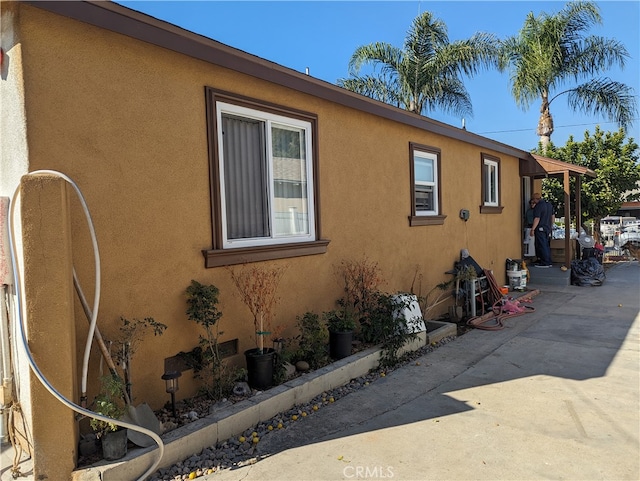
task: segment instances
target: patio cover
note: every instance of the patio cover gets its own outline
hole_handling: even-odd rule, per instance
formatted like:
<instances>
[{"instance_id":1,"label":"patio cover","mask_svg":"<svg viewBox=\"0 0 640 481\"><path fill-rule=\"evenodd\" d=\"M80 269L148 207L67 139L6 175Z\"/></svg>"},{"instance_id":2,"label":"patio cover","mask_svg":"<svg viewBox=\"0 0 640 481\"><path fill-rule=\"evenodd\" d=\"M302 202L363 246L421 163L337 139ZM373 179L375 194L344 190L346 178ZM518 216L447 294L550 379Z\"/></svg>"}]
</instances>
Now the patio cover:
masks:
<instances>
[{"instance_id":1,"label":"patio cover","mask_svg":"<svg viewBox=\"0 0 640 481\"><path fill-rule=\"evenodd\" d=\"M596 177L596 173L588 168L549 158L532 153L530 157L522 160L520 164L520 176L535 179L554 177L561 179L564 191L565 219L571 219L571 212L575 212L576 219L581 219L581 180L583 176ZM570 222L565 222L565 265L569 268L571 264L570 235ZM575 177L575 195L576 201L573 210L570 201L570 176ZM580 226L577 226L577 231L579 232Z\"/></svg>"}]
</instances>

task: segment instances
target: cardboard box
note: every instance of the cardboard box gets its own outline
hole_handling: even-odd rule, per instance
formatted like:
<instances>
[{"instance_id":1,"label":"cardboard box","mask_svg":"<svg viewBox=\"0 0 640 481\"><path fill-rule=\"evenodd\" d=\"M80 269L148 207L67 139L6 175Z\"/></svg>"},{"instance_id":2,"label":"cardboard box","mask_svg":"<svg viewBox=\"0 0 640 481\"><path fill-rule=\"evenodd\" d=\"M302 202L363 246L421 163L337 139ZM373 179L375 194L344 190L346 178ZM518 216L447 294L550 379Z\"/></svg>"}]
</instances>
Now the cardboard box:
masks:
<instances>
[{"instance_id":1,"label":"cardboard box","mask_svg":"<svg viewBox=\"0 0 640 481\"><path fill-rule=\"evenodd\" d=\"M565 239L555 239L551 241L551 252L552 262L564 264L565 260ZM575 257L576 250L575 246L576 240L572 238L569 242L570 254L570 260L573 260Z\"/></svg>"}]
</instances>

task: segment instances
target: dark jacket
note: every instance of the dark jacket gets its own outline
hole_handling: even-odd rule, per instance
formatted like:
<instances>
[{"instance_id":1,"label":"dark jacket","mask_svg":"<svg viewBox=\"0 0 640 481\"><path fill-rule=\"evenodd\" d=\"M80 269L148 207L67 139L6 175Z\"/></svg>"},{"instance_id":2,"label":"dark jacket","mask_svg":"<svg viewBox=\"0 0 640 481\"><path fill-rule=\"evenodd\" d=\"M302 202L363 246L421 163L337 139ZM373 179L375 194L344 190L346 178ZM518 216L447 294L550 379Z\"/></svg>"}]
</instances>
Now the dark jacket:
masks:
<instances>
[{"instance_id":1,"label":"dark jacket","mask_svg":"<svg viewBox=\"0 0 640 481\"><path fill-rule=\"evenodd\" d=\"M552 229L553 207L551 203L550 203L544 199L540 199L536 204L534 208L534 218L539 218L538 227L542 227L547 233L551 233Z\"/></svg>"}]
</instances>

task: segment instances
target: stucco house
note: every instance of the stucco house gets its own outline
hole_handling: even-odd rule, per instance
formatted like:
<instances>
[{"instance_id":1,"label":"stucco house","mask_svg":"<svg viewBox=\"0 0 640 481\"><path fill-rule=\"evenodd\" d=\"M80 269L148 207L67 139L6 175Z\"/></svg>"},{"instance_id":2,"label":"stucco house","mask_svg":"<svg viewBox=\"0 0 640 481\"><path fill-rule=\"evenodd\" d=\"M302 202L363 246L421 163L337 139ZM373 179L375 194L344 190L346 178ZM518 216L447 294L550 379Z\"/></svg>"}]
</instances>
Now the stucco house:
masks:
<instances>
[{"instance_id":1,"label":"stucco house","mask_svg":"<svg viewBox=\"0 0 640 481\"><path fill-rule=\"evenodd\" d=\"M505 283L505 259L522 257L522 208L541 176L585 174L501 143L361 96L111 2L2 2L0 85L1 105L0 196L11 198L20 186L16 240L23 293L23 309L30 347L45 374L60 391L77 400L88 323L73 288L74 268L92 302L95 266L91 242L79 200L66 182L53 174L25 175L38 170L59 171L74 181L85 197L99 244L101 283L98 324L106 339L115 332L120 316L139 319L149 316L169 326L163 336L147 338L138 349L133 373L136 401L160 408L167 400L162 376L166 361L197 346L199 327L186 318L185 289L193 279L220 288L222 342L232 341L236 351L227 361L242 364L242 352L253 346L251 315L238 296L226 266L257 262L288 266L279 288L278 322L291 332L297 315L331 309L342 292L333 270L343 259L367 258L378 263L388 292L408 290L417 267L429 287L443 281L464 248L485 268L493 270L498 281ZM68 472L76 461L79 425L71 411L54 399L29 370L24 359L15 359L13 372L27 425L31 428L36 476ZM95 348L89 363L89 394L96 391L100 360ZM194 396L199 384L183 375L179 397ZM16 280L8 275L5 290L12 297ZM245 154L255 148L259 156Z\"/></svg>"}]
</instances>

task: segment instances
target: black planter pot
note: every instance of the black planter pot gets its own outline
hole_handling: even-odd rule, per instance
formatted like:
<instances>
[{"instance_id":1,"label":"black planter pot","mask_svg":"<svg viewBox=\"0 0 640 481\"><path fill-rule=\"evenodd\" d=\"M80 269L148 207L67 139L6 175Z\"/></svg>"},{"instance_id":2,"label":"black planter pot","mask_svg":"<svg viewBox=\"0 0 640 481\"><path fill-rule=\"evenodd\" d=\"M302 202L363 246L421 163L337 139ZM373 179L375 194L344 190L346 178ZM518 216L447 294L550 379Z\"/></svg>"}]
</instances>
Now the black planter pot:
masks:
<instances>
[{"instance_id":1,"label":"black planter pot","mask_svg":"<svg viewBox=\"0 0 640 481\"><path fill-rule=\"evenodd\" d=\"M353 335L353 331L339 332L329 331L329 344L330 358L338 360L351 355Z\"/></svg>"},{"instance_id":2,"label":"black planter pot","mask_svg":"<svg viewBox=\"0 0 640 481\"><path fill-rule=\"evenodd\" d=\"M276 359L277 354L273 348L268 348L261 350L254 348L244 352L246 360L248 375L248 383L251 388L262 390L272 386L273 382Z\"/></svg>"},{"instance_id":3,"label":"black planter pot","mask_svg":"<svg viewBox=\"0 0 640 481\"><path fill-rule=\"evenodd\" d=\"M104 460L117 460L127 455L128 435L127 429L123 428L116 431L109 431L103 434L101 440L103 456Z\"/></svg>"}]
</instances>

